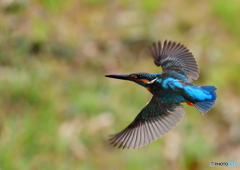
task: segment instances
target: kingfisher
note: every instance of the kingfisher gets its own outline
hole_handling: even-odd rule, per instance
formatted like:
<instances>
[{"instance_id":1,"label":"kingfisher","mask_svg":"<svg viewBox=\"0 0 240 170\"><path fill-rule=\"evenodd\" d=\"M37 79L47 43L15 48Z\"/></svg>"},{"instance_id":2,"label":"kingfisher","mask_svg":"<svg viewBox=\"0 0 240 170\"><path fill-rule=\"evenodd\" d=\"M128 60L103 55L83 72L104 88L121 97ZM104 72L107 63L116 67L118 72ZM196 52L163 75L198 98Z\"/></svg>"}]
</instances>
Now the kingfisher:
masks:
<instances>
[{"instance_id":1,"label":"kingfisher","mask_svg":"<svg viewBox=\"0 0 240 170\"><path fill-rule=\"evenodd\" d=\"M212 86L198 86L191 83L191 82L199 77L199 70L195 59L192 53L185 46L180 43L165 40L164 43L158 42L149 47L151 56L153 57L155 65L162 67L162 73L152 74L140 72L141 73L104 75L106 77L131 81L137 83L145 88L153 95L151 101L143 108L130 125L120 132L110 136L109 141L112 146L120 148L139 148L160 138L170 131L180 122L184 115L183 105L180 103L186 103L191 106L193 106L203 115L209 111L213 106L217 97L216 92L216 87Z\"/></svg>"}]
</instances>

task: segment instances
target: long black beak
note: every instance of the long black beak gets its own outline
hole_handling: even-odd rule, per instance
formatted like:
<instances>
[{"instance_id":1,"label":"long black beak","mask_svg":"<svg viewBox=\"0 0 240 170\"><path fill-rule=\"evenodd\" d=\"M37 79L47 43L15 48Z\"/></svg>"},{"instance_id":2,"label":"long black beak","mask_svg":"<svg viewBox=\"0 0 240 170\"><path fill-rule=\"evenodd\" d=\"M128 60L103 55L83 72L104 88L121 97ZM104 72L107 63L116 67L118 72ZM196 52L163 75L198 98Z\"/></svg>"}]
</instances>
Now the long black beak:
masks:
<instances>
[{"instance_id":1,"label":"long black beak","mask_svg":"<svg viewBox=\"0 0 240 170\"><path fill-rule=\"evenodd\" d=\"M105 77L114 78L116 79L127 80L133 81L135 79L129 76L131 75L125 74L117 74L115 75L105 75Z\"/></svg>"}]
</instances>

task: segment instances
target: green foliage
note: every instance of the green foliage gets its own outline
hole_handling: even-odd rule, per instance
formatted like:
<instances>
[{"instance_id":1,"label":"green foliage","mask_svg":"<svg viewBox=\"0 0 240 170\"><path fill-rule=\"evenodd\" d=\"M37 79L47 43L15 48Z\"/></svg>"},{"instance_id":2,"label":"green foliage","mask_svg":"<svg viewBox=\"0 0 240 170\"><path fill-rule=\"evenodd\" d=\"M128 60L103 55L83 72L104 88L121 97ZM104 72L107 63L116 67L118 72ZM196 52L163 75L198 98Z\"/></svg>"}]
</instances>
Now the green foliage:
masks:
<instances>
[{"instance_id":1,"label":"green foliage","mask_svg":"<svg viewBox=\"0 0 240 170\"><path fill-rule=\"evenodd\" d=\"M225 28L227 28L229 32L233 32L239 36L240 34L239 30L240 28L240 23L235 21L239 20L238 19L240 9L240 5L237 0L223 1L225 0L218 0L220 1L215 1L213 7L213 11L214 11L216 15L220 20L223 24Z\"/></svg>"}]
</instances>

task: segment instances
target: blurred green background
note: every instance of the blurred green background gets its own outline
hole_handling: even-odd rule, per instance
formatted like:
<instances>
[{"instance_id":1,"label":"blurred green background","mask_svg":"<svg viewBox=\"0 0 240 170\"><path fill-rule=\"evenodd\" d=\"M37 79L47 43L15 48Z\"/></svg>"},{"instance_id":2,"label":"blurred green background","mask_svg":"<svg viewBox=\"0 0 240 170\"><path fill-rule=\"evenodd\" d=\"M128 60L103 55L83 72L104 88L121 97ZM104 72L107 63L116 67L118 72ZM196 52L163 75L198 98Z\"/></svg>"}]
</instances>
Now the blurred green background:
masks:
<instances>
[{"instance_id":1,"label":"blurred green background","mask_svg":"<svg viewBox=\"0 0 240 170\"><path fill-rule=\"evenodd\" d=\"M182 1L174 0L163 1L155 0L148 1L144 0L135 1L131 0L112 1L108 0L72 0L64 1L50 0L51 7L47 0L36 1L22 0L0 0L0 169L153 169L210 169L210 161L223 162L240 162L240 57L240 4L238 0L206 0L198 1L186 0ZM143 88L133 83L104 78L105 74L121 73L144 72L156 73L161 72L161 68L155 66L152 59L146 54L146 49L154 41L166 39L184 43L196 57L200 70L200 78L193 82L198 85L214 85L218 88L217 92L218 96L216 104L212 110L203 116L192 107L185 105L186 116L175 129L160 139L142 148L135 150L119 150L110 146L107 140L109 134L118 132L128 125L151 98L151 94ZM225 167L214 167L219 170Z\"/></svg>"}]
</instances>

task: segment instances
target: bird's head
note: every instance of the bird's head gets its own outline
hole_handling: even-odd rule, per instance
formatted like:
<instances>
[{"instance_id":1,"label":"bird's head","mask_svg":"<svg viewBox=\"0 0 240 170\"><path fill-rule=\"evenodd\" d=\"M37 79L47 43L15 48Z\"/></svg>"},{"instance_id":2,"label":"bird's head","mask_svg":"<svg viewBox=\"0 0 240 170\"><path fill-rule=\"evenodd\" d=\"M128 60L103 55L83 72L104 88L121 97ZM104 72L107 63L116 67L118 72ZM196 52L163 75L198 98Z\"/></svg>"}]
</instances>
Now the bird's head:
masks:
<instances>
[{"instance_id":1,"label":"bird's head","mask_svg":"<svg viewBox=\"0 0 240 170\"><path fill-rule=\"evenodd\" d=\"M123 80L127 80L132 81L142 86L146 87L150 87L157 79L160 74L156 74L142 73L134 73L130 74L121 74L109 75L105 75L105 77L114 78Z\"/></svg>"}]
</instances>

